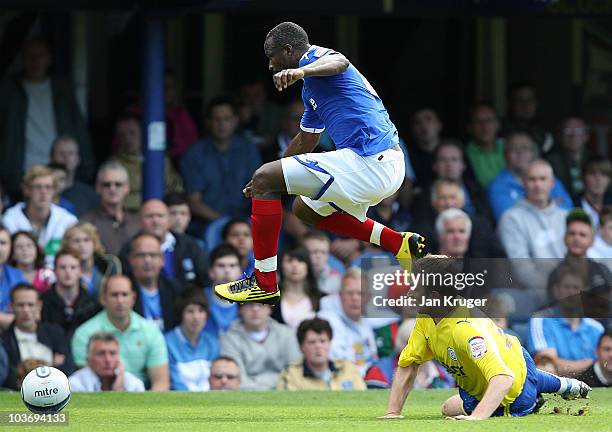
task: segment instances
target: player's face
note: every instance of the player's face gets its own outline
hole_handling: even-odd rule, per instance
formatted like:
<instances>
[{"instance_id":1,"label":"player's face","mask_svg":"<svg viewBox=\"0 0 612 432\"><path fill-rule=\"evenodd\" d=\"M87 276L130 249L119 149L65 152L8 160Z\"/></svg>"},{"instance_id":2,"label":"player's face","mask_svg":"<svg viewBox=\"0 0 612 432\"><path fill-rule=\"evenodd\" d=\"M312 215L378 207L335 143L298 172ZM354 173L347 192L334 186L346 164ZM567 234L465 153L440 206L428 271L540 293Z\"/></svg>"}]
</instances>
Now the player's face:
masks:
<instances>
[{"instance_id":1,"label":"player's face","mask_svg":"<svg viewBox=\"0 0 612 432\"><path fill-rule=\"evenodd\" d=\"M164 263L163 256L161 252L159 241L153 237L147 236L142 236L134 244L133 249L130 255L130 264L132 268L135 279L141 283L149 283L157 280Z\"/></svg>"},{"instance_id":2,"label":"player's face","mask_svg":"<svg viewBox=\"0 0 612 432\"><path fill-rule=\"evenodd\" d=\"M593 245L593 233L591 227L586 223L579 221L574 221L566 228L565 241L569 256L581 257L585 256L587 250Z\"/></svg>"},{"instance_id":3,"label":"player's face","mask_svg":"<svg viewBox=\"0 0 612 432\"><path fill-rule=\"evenodd\" d=\"M11 238L8 232L4 230L0 230L0 265L6 263L9 257L11 250Z\"/></svg>"},{"instance_id":4,"label":"player's face","mask_svg":"<svg viewBox=\"0 0 612 432\"><path fill-rule=\"evenodd\" d=\"M170 225L169 212L167 207L163 202L154 200L156 201L150 201L144 204L141 211L141 224L144 231L155 236L159 239L164 239L168 231Z\"/></svg>"},{"instance_id":5,"label":"player's face","mask_svg":"<svg viewBox=\"0 0 612 432\"><path fill-rule=\"evenodd\" d=\"M594 170L584 174L585 189L592 194L600 196L604 194L608 189L610 185L610 177L603 172L599 170Z\"/></svg>"},{"instance_id":6,"label":"player's face","mask_svg":"<svg viewBox=\"0 0 612 432\"><path fill-rule=\"evenodd\" d=\"M214 362L211 368L211 374L209 380L211 390L238 390L240 387L240 371L238 366L233 362L221 359Z\"/></svg>"},{"instance_id":7,"label":"player's face","mask_svg":"<svg viewBox=\"0 0 612 432\"><path fill-rule=\"evenodd\" d=\"M233 255L228 255L216 259L214 263L209 270L209 276L214 283L215 284L221 284L237 280L240 278L242 270L237 256Z\"/></svg>"},{"instance_id":8,"label":"player's face","mask_svg":"<svg viewBox=\"0 0 612 432\"><path fill-rule=\"evenodd\" d=\"M70 255L61 255L55 265L55 272L58 284L61 287L73 287L79 284L81 273L80 261L77 258Z\"/></svg>"},{"instance_id":9,"label":"player's face","mask_svg":"<svg viewBox=\"0 0 612 432\"><path fill-rule=\"evenodd\" d=\"M360 319L362 312L361 280L353 277L348 277L343 280L343 285L340 292L340 298L344 313L351 319L355 321Z\"/></svg>"},{"instance_id":10,"label":"player's face","mask_svg":"<svg viewBox=\"0 0 612 432\"><path fill-rule=\"evenodd\" d=\"M12 310L15 316L15 322L18 327L24 329L34 329L41 316L42 304L36 292L32 290L19 290L14 294L14 298L11 304Z\"/></svg>"},{"instance_id":11,"label":"player's face","mask_svg":"<svg viewBox=\"0 0 612 432\"><path fill-rule=\"evenodd\" d=\"M327 263L329 257L330 249L330 245L329 241L316 239L308 239L304 244L309 253L312 265L315 272L320 272L324 268Z\"/></svg>"},{"instance_id":12,"label":"player's face","mask_svg":"<svg viewBox=\"0 0 612 432\"><path fill-rule=\"evenodd\" d=\"M251 228L247 223L234 223L229 230L226 237L225 241L237 249L241 257L244 257L248 255L252 249L253 243Z\"/></svg>"},{"instance_id":13,"label":"player's face","mask_svg":"<svg viewBox=\"0 0 612 432\"><path fill-rule=\"evenodd\" d=\"M461 152L457 147L448 145L440 149L433 167L439 178L457 181L461 179L462 175L465 170L465 166Z\"/></svg>"},{"instance_id":14,"label":"player's face","mask_svg":"<svg viewBox=\"0 0 612 432\"><path fill-rule=\"evenodd\" d=\"M311 366L320 367L327 364L329 360L329 356L331 340L326 332L318 333L310 330L306 332L300 348L304 356L305 361L311 365Z\"/></svg>"},{"instance_id":15,"label":"player's face","mask_svg":"<svg viewBox=\"0 0 612 432\"><path fill-rule=\"evenodd\" d=\"M269 69L272 73L276 73L286 69L294 68L296 66L290 60L286 53L283 49L279 49L271 52L266 52L266 56L268 57L269 61Z\"/></svg>"},{"instance_id":16,"label":"player's face","mask_svg":"<svg viewBox=\"0 0 612 432\"><path fill-rule=\"evenodd\" d=\"M181 325L188 333L193 334L200 334L206 323L207 317L207 313L201 305L195 304L187 305L183 311Z\"/></svg>"},{"instance_id":17,"label":"player's face","mask_svg":"<svg viewBox=\"0 0 612 432\"><path fill-rule=\"evenodd\" d=\"M612 337L605 336L602 340L600 345L597 349L597 355L599 363L604 370L609 374L612 373Z\"/></svg>"},{"instance_id":18,"label":"player's face","mask_svg":"<svg viewBox=\"0 0 612 432\"><path fill-rule=\"evenodd\" d=\"M97 376L101 378L112 378L115 373L115 369L119 363L119 348L116 342L94 341L90 347L90 352L88 356L88 364Z\"/></svg>"},{"instance_id":19,"label":"player's face","mask_svg":"<svg viewBox=\"0 0 612 432\"><path fill-rule=\"evenodd\" d=\"M513 135L506 143L506 157L508 168L514 172L523 173L526 171L529 165L536 158L535 148L533 143L528 136L521 135Z\"/></svg>"},{"instance_id":20,"label":"player's face","mask_svg":"<svg viewBox=\"0 0 612 432\"><path fill-rule=\"evenodd\" d=\"M188 226L191 219L191 214L189 206L186 204L182 204L178 205L170 206L169 210L170 228L173 231L180 234L185 232Z\"/></svg>"}]
</instances>

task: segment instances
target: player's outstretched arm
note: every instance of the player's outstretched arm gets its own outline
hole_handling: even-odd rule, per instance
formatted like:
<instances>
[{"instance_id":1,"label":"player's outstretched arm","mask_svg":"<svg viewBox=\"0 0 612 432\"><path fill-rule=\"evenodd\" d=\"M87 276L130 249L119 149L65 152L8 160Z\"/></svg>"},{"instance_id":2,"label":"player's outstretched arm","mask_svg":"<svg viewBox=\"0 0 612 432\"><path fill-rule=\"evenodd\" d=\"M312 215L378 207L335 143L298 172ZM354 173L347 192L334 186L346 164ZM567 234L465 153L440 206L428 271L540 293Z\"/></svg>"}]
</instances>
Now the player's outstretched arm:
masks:
<instances>
[{"instance_id":1,"label":"player's outstretched arm","mask_svg":"<svg viewBox=\"0 0 612 432\"><path fill-rule=\"evenodd\" d=\"M471 415L467 416L462 415L454 417L454 419L461 420L483 420L489 418L500 405L504 398L506 396L513 384L514 378L508 375L496 375L490 379L487 389L483 397L474 410Z\"/></svg>"},{"instance_id":2,"label":"player's outstretched arm","mask_svg":"<svg viewBox=\"0 0 612 432\"><path fill-rule=\"evenodd\" d=\"M412 388L418 371L419 365L414 362L407 367L398 366L395 373L390 393L386 415L378 417L380 419L392 419L403 418L401 412L405 403L406 399Z\"/></svg>"},{"instance_id":3,"label":"player's outstretched arm","mask_svg":"<svg viewBox=\"0 0 612 432\"><path fill-rule=\"evenodd\" d=\"M292 140L285 151L283 157L290 157L296 155L312 152L319 143L320 133L311 133L303 131L300 131Z\"/></svg>"},{"instance_id":4,"label":"player's outstretched arm","mask_svg":"<svg viewBox=\"0 0 612 432\"><path fill-rule=\"evenodd\" d=\"M281 91L303 78L311 76L327 76L336 75L344 72L349 67L350 63L346 57L339 53L333 53L324 56L309 64L299 68L291 69L285 69L273 75L273 80L274 84L278 91Z\"/></svg>"},{"instance_id":5,"label":"player's outstretched arm","mask_svg":"<svg viewBox=\"0 0 612 432\"><path fill-rule=\"evenodd\" d=\"M304 77L315 76L327 76L336 75L344 72L349 67L350 63L346 57L340 53L333 53L324 56L311 63L300 68L304 73Z\"/></svg>"}]
</instances>

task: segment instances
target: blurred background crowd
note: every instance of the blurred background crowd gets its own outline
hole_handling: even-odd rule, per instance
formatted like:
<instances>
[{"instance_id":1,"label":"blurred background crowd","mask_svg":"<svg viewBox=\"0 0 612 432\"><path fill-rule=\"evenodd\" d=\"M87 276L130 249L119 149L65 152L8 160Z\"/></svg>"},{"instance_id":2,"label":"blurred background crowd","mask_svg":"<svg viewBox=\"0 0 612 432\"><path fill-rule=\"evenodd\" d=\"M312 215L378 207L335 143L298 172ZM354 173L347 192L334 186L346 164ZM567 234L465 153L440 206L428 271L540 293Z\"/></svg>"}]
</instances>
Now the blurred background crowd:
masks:
<instances>
[{"instance_id":1,"label":"blurred background crowd","mask_svg":"<svg viewBox=\"0 0 612 432\"><path fill-rule=\"evenodd\" d=\"M0 227L0 385L17 390L25 373L40 364L57 366L70 376L73 391L332 389L388 388L397 359L414 326L414 318L392 310L388 318L369 318L363 314L362 259L376 257L394 260L376 246L310 229L291 214L291 196L285 199L279 265L281 301L276 307L254 304L240 306L221 301L212 294L212 285L238 279L253 269L250 203L241 192L260 164L279 158L299 129L303 107L298 88L280 96L272 94L261 44L267 30L280 19L264 18L260 24L244 17L204 17L204 53L217 52L229 66L224 86L203 85L198 106L182 81L194 78L187 67L167 68L164 79L166 150L164 166L165 196L143 201L143 95L129 86L139 62L124 55L109 56L129 77L106 82L106 123L97 122L94 96L84 108L81 87L72 83L61 31L62 19L34 14L5 15L3 45L13 54L0 57L3 76L0 86L0 172L2 223ZM535 64L513 70L522 79L500 81L499 60L484 61L499 48L498 35L514 29L515 23L478 19L472 39L486 45L480 53L473 92L453 87L463 81L445 77L446 91L425 86L412 94L400 92L415 86L434 62L413 41L409 68L422 69L415 78L399 75L399 83L376 74L370 81L378 89L400 131L407 174L399 191L370 210L367 216L398 231L412 230L426 236L429 252L461 258L529 258L518 291L499 291L489 306L500 327L519 337L541 366L564 375L579 376L591 385L609 386L612 381L612 333L609 320L612 283L612 209L609 98L603 109L583 91L581 104L567 101L567 87L555 95ZM325 21L309 17L303 23L315 44L336 46L361 69L360 61L352 58L359 34L354 19L338 19L336 39L330 36ZM433 361L420 367L417 388L453 387L455 382L443 366ZM365 41L362 72L391 69L388 48ZM557 303L554 317L534 316L532 288L543 286ZM128 53L140 18L123 17L122 36L109 45L118 53ZM592 317L576 316L566 297L587 291L599 312ZM411 20L410 39L438 30L442 24ZM209 59L199 66L215 85L224 81ZM446 35L461 34L468 24L447 20ZM323 133L317 152L334 150L334 142ZM244 24L245 35L232 40L231 23ZM444 42L446 48L467 43L460 38ZM187 44L195 32L185 30L181 41ZM453 57L458 75L463 76L461 60ZM401 30L386 35L388 46ZM578 76L588 91L590 77ZM225 34L215 46L215 30ZM180 34L173 20L169 34ZM535 60L533 50L525 58Z\"/></svg>"}]
</instances>

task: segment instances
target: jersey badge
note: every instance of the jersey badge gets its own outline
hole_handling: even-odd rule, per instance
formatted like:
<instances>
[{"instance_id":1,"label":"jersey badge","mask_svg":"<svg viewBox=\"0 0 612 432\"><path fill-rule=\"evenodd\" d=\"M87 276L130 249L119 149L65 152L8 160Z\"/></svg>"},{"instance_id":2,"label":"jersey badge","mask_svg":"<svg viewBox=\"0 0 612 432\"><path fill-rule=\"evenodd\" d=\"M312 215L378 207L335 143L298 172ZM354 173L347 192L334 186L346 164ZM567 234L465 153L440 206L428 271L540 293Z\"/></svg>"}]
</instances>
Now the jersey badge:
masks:
<instances>
[{"instance_id":1,"label":"jersey badge","mask_svg":"<svg viewBox=\"0 0 612 432\"><path fill-rule=\"evenodd\" d=\"M484 338L480 336L474 336L468 340L468 345L473 358L477 359L482 357L486 354L487 350L486 342Z\"/></svg>"}]
</instances>

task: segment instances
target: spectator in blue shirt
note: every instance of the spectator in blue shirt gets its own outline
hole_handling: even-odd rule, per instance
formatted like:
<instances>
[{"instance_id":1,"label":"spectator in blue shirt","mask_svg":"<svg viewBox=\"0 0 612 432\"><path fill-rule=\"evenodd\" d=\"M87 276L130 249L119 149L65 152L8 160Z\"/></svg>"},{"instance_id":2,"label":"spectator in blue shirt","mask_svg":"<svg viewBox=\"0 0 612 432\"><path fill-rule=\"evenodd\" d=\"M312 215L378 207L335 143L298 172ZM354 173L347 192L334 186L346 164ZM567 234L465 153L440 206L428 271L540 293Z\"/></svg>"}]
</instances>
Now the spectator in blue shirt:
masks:
<instances>
[{"instance_id":1,"label":"spectator in blue shirt","mask_svg":"<svg viewBox=\"0 0 612 432\"><path fill-rule=\"evenodd\" d=\"M566 376L576 376L591 366L596 357L595 351L600 337L604 329L600 323L591 318L581 317L582 311L581 293L585 291L587 283L587 274L582 266L568 263L558 268L555 279L552 284L552 294L556 304L552 307L537 314L538 316L531 319L529 323L528 346L530 352L534 355L546 356L551 358L557 369L557 373Z\"/></svg>"},{"instance_id":2,"label":"spectator in blue shirt","mask_svg":"<svg viewBox=\"0 0 612 432\"><path fill-rule=\"evenodd\" d=\"M165 334L168 349L171 384L171 390L206 391L210 389L209 380L212 361L219 356L219 348L218 339L203 331L208 317L208 302L200 289L196 287L185 291L177 301L177 311L181 319L181 324Z\"/></svg>"},{"instance_id":3,"label":"spectator in blue shirt","mask_svg":"<svg viewBox=\"0 0 612 432\"><path fill-rule=\"evenodd\" d=\"M0 224L0 332L8 328L14 317L10 309L10 292L18 283L27 283L21 271L7 264L11 251L11 236L8 230L4 226Z\"/></svg>"},{"instance_id":4,"label":"spectator in blue shirt","mask_svg":"<svg viewBox=\"0 0 612 432\"><path fill-rule=\"evenodd\" d=\"M242 273L239 258L239 253L232 245L226 244L221 244L211 252L209 270L209 276L212 281L212 286L228 282L239 279ZM232 323L237 319L239 314L237 305L218 298L214 293L211 287L206 287L204 292L208 300L209 308L209 317L206 323L205 332L217 338L221 332L226 331Z\"/></svg>"},{"instance_id":5,"label":"spectator in blue shirt","mask_svg":"<svg viewBox=\"0 0 612 432\"><path fill-rule=\"evenodd\" d=\"M496 220L500 219L503 213L514 205L519 200L526 197L526 191L522 180L529 166L537 157L537 148L535 143L528 133L520 131L510 132L506 138L504 152L506 163L506 168L502 169L499 173L491 182L488 187L489 200ZM555 177L550 197L560 208L568 210L573 207L572 199L559 179Z\"/></svg>"},{"instance_id":6,"label":"spectator in blue shirt","mask_svg":"<svg viewBox=\"0 0 612 432\"><path fill-rule=\"evenodd\" d=\"M255 144L237 133L238 120L235 107L231 100L223 97L212 99L207 109L206 120L209 135L189 148L181 160L181 170L195 222L201 224L200 231L209 222L222 216L243 217L250 215L250 202L243 197L242 190L251 179L254 172L261 164L260 154Z\"/></svg>"}]
</instances>

